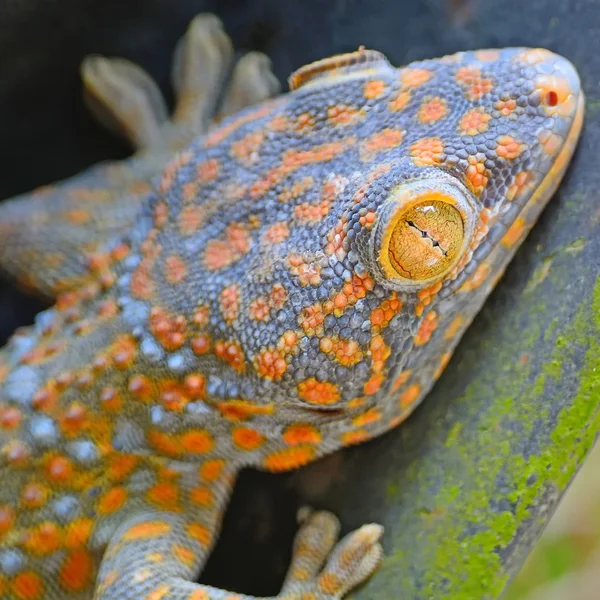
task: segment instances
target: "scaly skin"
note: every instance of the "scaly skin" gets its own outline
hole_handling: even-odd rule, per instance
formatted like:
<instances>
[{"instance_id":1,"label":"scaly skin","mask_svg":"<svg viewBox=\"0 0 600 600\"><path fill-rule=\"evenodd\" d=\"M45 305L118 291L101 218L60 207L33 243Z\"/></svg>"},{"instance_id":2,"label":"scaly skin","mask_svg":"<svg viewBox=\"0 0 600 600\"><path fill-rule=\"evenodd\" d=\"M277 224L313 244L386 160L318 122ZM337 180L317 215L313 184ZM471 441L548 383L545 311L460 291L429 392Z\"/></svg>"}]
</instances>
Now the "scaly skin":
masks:
<instances>
[{"instance_id":1,"label":"scaly skin","mask_svg":"<svg viewBox=\"0 0 600 600\"><path fill-rule=\"evenodd\" d=\"M57 187L50 203L21 198L0 212L5 239L4 268L47 293L68 289L34 326L17 334L2 352L0 366L0 444L2 451L0 502L0 597L12 600L113 600L231 600L249 597L193 583L208 558L237 472L246 465L277 472L298 467L342 447L367 440L401 423L424 397L449 360L453 349L561 179L574 149L583 119L583 98L573 66L546 50L507 49L463 53L394 70L380 53L363 50L309 65L291 76L291 93L246 109L191 142L166 167L153 188L135 159L121 167L121 175L144 183L143 195L105 184L101 171L91 175L93 185L107 189L108 206L92 201L71 224L80 236L72 245L82 254L86 234L101 251L88 259L89 271L68 264L68 252L44 233L30 255L57 254L49 264L18 262L40 231L60 229L64 201L71 211L78 206L68 189L88 184L86 179ZM328 512L306 513L280 599L337 600L372 573L381 557L381 527L368 524L336 545L338 522ZM130 137L155 148L164 136L143 110L156 102L155 93L130 70L114 66L99 76L96 89L111 91L116 72L125 98L142 98L133 114L118 105L119 94L95 94ZM131 200L137 204L131 229L114 242L103 222ZM182 80L197 91L184 104L189 115L216 95L194 84L193 69ZM215 20L205 33L207 65L214 64L223 39Z\"/></svg>"}]
</instances>

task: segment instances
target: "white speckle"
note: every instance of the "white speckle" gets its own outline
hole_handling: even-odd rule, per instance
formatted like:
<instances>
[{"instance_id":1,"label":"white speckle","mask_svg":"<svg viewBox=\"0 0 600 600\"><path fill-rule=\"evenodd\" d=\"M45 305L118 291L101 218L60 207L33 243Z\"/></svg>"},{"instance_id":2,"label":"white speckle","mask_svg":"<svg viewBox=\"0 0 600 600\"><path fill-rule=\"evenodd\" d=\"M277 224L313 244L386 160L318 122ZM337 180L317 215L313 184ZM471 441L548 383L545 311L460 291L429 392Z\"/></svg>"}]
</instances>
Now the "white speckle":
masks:
<instances>
[{"instance_id":1,"label":"white speckle","mask_svg":"<svg viewBox=\"0 0 600 600\"><path fill-rule=\"evenodd\" d=\"M3 388L3 395L5 399L19 403L21 405L29 405L33 396L39 387L39 377L37 373L32 367L26 366L20 366L15 369L9 374L5 380Z\"/></svg>"},{"instance_id":2,"label":"white speckle","mask_svg":"<svg viewBox=\"0 0 600 600\"><path fill-rule=\"evenodd\" d=\"M56 499L52 503L52 508L54 513L61 522L67 522L73 519L78 514L80 506L79 500L75 496L67 495Z\"/></svg>"},{"instance_id":3,"label":"white speckle","mask_svg":"<svg viewBox=\"0 0 600 600\"><path fill-rule=\"evenodd\" d=\"M143 356L147 359L152 362L156 362L161 360L164 356L164 352L160 346L151 338L145 338L140 345L140 349Z\"/></svg>"},{"instance_id":4,"label":"white speckle","mask_svg":"<svg viewBox=\"0 0 600 600\"><path fill-rule=\"evenodd\" d=\"M126 273L117 280L117 284L120 288L125 289L129 287L131 280L131 275L128 273Z\"/></svg>"},{"instance_id":5,"label":"white speckle","mask_svg":"<svg viewBox=\"0 0 600 600\"><path fill-rule=\"evenodd\" d=\"M78 440L68 444L67 451L75 460L82 464L88 465L93 463L98 460L98 451L96 446L93 442L86 440Z\"/></svg>"},{"instance_id":6,"label":"white speckle","mask_svg":"<svg viewBox=\"0 0 600 600\"><path fill-rule=\"evenodd\" d=\"M25 557L21 551L13 549L11 549L0 552L0 569L5 575L10 576L14 575L24 567L26 561Z\"/></svg>"},{"instance_id":7,"label":"white speckle","mask_svg":"<svg viewBox=\"0 0 600 600\"><path fill-rule=\"evenodd\" d=\"M155 481L155 476L153 472L146 470L142 470L136 472L132 474L130 478L127 486L130 491L136 493L142 493L149 489L153 485Z\"/></svg>"},{"instance_id":8,"label":"white speckle","mask_svg":"<svg viewBox=\"0 0 600 600\"><path fill-rule=\"evenodd\" d=\"M144 441L144 434L141 428L130 421L120 420L115 427L115 434L112 441L112 445L115 450L127 452L135 450L140 448Z\"/></svg>"},{"instance_id":9,"label":"white speckle","mask_svg":"<svg viewBox=\"0 0 600 600\"><path fill-rule=\"evenodd\" d=\"M145 324L149 316L149 308L145 302L129 300L123 307L122 315L125 321L131 328Z\"/></svg>"},{"instance_id":10,"label":"white speckle","mask_svg":"<svg viewBox=\"0 0 600 600\"><path fill-rule=\"evenodd\" d=\"M204 402L198 401L197 401L186 404L186 411L192 414L206 414L212 412L208 405L207 406Z\"/></svg>"},{"instance_id":11,"label":"white speckle","mask_svg":"<svg viewBox=\"0 0 600 600\"><path fill-rule=\"evenodd\" d=\"M44 415L34 415L29 422L29 430L31 435L38 444L44 446L54 445L58 439L58 433L55 422L51 418Z\"/></svg>"},{"instance_id":12,"label":"white speckle","mask_svg":"<svg viewBox=\"0 0 600 600\"><path fill-rule=\"evenodd\" d=\"M173 354L168 357L167 362L169 368L173 371L177 372L181 372L185 370L186 366L186 362L185 357L180 353L176 353L178 354Z\"/></svg>"},{"instance_id":13,"label":"white speckle","mask_svg":"<svg viewBox=\"0 0 600 600\"><path fill-rule=\"evenodd\" d=\"M134 269L140 264L141 260L139 256L137 255L133 255L133 254L126 257L123 262L125 268L133 270Z\"/></svg>"},{"instance_id":14,"label":"white speckle","mask_svg":"<svg viewBox=\"0 0 600 600\"><path fill-rule=\"evenodd\" d=\"M18 361L24 354L34 348L38 338L34 336L17 333L11 338L9 347L10 355L10 360L14 362Z\"/></svg>"},{"instance_id":15,"label":"white speckle","mask_svg":"<svg viewBox=\"0 0 600 600\"><path fill-rule=\"evenodd\" d=\"M48 309L37 314L34 321L36 327L36 331L41 332L52 326L55 319L55 311L52 309Z\"/></svg>"},{"instance_id":16,"label":"white speckle","mask_svg":"<svg viewBox=\"0 0 600 600\"><path fill-rule=\"evenodd\" d=\"M165 409L161 406L153 406L150 410L150 416L152 424L158 425L164 421L165 415Z\"/></svg>"}]
</instances>

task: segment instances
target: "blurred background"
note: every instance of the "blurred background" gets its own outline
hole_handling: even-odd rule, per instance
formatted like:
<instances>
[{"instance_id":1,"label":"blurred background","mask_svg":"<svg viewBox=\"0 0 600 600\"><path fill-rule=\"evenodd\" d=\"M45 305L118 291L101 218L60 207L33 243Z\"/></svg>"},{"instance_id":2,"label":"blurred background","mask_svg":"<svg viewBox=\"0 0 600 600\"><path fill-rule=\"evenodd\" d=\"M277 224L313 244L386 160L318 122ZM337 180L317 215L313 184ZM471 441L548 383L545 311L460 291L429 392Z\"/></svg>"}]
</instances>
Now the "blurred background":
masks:
<instances>
[{"instance_id":1,"label":"blurred background","mask_svg":"<svg viewBox=\"0 0 600 600\"><path fill-rule=\"evenodd\" d=\"M596 445L562 500L547 528L514 581L505 595L505 600L597 600L600 596L600 446Z\"/></svg>"}]
</instances>

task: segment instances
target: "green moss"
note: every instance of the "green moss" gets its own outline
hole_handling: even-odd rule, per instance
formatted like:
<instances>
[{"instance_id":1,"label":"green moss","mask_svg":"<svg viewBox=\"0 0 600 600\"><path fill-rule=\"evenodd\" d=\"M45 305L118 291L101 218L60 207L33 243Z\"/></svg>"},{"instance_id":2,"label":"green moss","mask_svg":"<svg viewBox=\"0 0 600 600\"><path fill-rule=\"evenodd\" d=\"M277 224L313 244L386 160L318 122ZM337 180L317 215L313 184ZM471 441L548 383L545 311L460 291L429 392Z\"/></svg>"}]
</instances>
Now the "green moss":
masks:
<instances>
[{"instance_id":1,"label":"green moss","mask_svg":"<svg viewBox=\"0 0 600 600\"><path fill-rule=\"evenodd\" d=\"M514 356L514 349L508 347L496 356L499 367L493 368L491 377L481 377L467 387L457 404L482 407L474 401L490 393L495 398L482 415L476 414L476 429L463 421L456 422L449 429L440 448L445 448L453 468L451 475L437 472L434 465L429 480L437 480L438 488L433 496L426 496L417 503L423 508L413 517L421 519L415 535L431 563L420 580L402 580L402 591L407 597L464 600L497 598L513 573L501 558L502 550L519 539L519 533L533 518L538 529L543 518L540 509L549 493L555 498L572 479L600 429L600 279L595 286L592 298L582 302L574 319L565 326L555 319L551 321L550 333L541 329L543 309L532 312L531 320L520 339L520 348L526 360ZM575 353L586 353L579 374L579 386L574 398L559 412L553 409L565 367L573 362ZM383 570L402 572L409 561L407 551L403 550L387 556ZM547 342L553 338L553 350L543 364L535 364L535 351L542 339ZM423 477L422 471L413 464L402 481L408 485ZM387 499L397 502L399 486L388 486ZM396 598L395 592L377 592L377 598ZM540 424L546 435L539 438ZM418 489L428 489L426 483Z\"/></svg>"}]
</instances>

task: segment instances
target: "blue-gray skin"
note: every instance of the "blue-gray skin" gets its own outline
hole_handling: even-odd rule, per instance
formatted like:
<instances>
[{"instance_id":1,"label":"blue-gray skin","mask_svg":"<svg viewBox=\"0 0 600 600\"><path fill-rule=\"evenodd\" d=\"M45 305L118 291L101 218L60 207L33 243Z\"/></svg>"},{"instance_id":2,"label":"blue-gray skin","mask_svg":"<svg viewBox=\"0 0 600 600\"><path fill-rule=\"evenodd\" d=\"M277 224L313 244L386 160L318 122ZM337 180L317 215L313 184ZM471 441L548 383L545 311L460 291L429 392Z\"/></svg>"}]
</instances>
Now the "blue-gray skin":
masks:
<instances>
[{"instance_id":1,"label":"blue-gray skin","mask_svg":"<svg viewBox=\"0 0 600 600\"><path fill-rule=\"evenodd\" d=\"M31 329L13 337L0 362L0 437L3 460L0 505L0 567L7 577L8 599L17 599L24 572L48 599L230 600L249 597L193 584L211 549L237 471L247 465L278 472L297 467L341 447L368 439L400 423L418 404L446 364L452 350L560 180L576 144L582 122L583 98L575 71L567 61L545 50L512 49L466 53L394 70L380 53L365 50L309 65L291 76L292 93L239 113L194 142L168 165L130 234L93 260L88 284L64 295ZM371 574L381 557L380 526L366 525L335 546L338 524L330 513L306 514L280 599L336 600ZM75 551L68 533L75 528L83 541ZM24 489L35 510L23 506Z\"/></svg>"}]
</instances>

